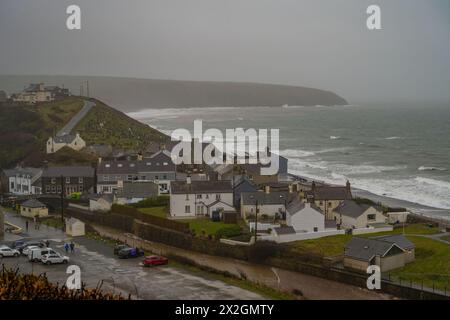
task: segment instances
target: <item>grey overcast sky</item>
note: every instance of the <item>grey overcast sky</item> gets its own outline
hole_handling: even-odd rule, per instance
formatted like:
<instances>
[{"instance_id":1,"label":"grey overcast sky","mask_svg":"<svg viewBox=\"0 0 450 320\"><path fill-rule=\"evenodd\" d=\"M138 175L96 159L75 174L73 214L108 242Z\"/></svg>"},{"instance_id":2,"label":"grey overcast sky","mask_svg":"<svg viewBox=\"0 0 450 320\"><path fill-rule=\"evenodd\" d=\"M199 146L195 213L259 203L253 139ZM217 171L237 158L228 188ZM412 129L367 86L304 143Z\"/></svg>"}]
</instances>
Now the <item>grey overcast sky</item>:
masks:
<instances>
[{"instance_id":1,"label":"grey overcast sky","mask_svg":"<svg viewBox=\"0 0 450 320\"><path fill-rule=\"evenodd\" d=\"M421 100L450 101L450 0L185 0L0 0L0 74L88 75L187 80L241 81L309 86L333 91L353 102L387 101L392 100L414 101ZM382 30L370 31L366 28L366 9L371 3L380 5L382 12ZM66 7L71 4L80 5L82 13L82 30L70 31L66 29Z\"/></svg>"}]
</instances>

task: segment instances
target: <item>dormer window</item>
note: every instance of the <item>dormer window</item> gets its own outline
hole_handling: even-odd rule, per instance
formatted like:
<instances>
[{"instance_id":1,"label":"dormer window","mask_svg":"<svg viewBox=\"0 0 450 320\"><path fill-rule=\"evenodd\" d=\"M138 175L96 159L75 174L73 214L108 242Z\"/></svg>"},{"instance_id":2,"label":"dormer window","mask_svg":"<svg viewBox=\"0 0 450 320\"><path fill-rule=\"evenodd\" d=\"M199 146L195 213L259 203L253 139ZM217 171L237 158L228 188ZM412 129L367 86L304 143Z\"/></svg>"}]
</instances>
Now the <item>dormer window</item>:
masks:
<instances>
[{"instance_id":1,"label":"dormer window","mask_svg":"<svg viewBox=\"0 0 450 320\"><path fill-rule=\"evenodd\" d=\"M151 162L147 162L146 165L149 166L151 165Z\"/></svg>"},{"instance_id":2,"label":"dormer window","mask_svg":"<svg viewBox=\"0 0 450 320\"><path fill-rule=\"evenodd\" d=\"M124 165L121 164L116 165L120 168Z\"/></svg>"},{"instance_id":3,"label":"dormer window","mask_svg":"<svg viewBox=\"0 0 450 320\"><path fill-rule=\"evenodd\" d=\"M133 162L131 165L130 163L130 167L134 167L135 165Z\"/></svg>"},{"instance_id":4,"label":"dormer window","mask_svg":"<svg viewBox=\"0 0 450 320\"><path fill-rule=\"evenodd\" d=\"M106 168L110 168L110 164L105 164L105 166Z\"/></svg>"},{"instance_id":5,"label":"dormer window","mask_svg":"<svg viewBox=\"0 0 450 320\"><path fill-rule=\"evenodd\" d=\"M164 162L163 165L166 166L169 164L166 162Z\"/></svg>"}]
</instances>

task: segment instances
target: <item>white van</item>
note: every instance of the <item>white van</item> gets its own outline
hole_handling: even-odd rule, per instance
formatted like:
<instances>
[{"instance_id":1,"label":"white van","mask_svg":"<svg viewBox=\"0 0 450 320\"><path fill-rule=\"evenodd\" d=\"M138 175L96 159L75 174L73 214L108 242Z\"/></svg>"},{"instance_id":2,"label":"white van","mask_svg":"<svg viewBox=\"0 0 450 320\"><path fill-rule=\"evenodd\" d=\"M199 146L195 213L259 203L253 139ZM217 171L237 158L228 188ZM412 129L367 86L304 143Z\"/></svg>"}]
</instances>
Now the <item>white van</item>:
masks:
<instances>
[{"instance_id":1,"label":"white van","mask_svg":"<svg viewBox=\"0 0 450 320\"><path fill-rule=\"evenodd\" d=\"M46 254L57 254L53 249L45 247L46 248L35 248L29 251L28 256L29 261L34 262L42 261L41 260L42 256Z\"/></svg>"}]
</instances>

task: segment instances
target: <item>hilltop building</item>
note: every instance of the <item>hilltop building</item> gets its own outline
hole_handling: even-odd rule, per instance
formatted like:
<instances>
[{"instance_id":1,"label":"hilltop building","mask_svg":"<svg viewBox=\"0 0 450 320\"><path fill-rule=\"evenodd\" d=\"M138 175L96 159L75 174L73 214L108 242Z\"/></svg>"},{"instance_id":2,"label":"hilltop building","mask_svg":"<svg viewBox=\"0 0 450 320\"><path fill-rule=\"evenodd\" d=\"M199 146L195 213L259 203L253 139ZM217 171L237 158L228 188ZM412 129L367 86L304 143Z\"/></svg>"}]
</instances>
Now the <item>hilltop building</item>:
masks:
<instances>
[{"instance_id":1,"label":"hilltop building","mask_svg":"<svg viewBox=\"0 0 450 320\"><path fill-rule=\"evenodd\" d=\"M78 133L75 135L71 135L69 134L60 136L50 137L47 141L46 150L47 154L55 153L56 152L66 146L76 151L78 151L86 147L86 143L81 137Z\"/></svg>"},{"instance_id":2,"label":"hilltop building","mask_svg":"<svg viewBox=\"0 0 450 320\"><path fill-rule=\"evenodd\" d=\"M21 92L17 94L12 95L12 100L16 102L21 102L29 104L33 104L41 102L48 102L62 99L65 97L70 96L70 93L68 89L61 88L57 86L45 86L44 83L39 83L37 84L31 84Z\"/></svg>"}]
</instances>

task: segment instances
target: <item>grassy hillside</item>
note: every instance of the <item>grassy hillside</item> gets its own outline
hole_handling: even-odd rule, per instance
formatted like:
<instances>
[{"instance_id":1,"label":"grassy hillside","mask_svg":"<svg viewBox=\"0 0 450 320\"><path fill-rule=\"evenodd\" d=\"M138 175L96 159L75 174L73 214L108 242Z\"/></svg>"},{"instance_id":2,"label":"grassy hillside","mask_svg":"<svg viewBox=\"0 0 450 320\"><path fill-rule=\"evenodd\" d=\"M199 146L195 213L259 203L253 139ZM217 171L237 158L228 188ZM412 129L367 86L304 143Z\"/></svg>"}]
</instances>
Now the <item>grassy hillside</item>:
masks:
<instances>
[{"instance_id":1,"label":"grassy hillside","mask_svg":"<svg viewBox=\"0 0 450 320\"><path fill-rule=\"evenodd\" d=\"M92 156L65 148L52 155L46 155L45 150L46 140L65 125L70 119L80 111L83 105L83 97L70 97L61 101L46 103L33 106L0 106L0 168L14 167L17 163L21 162L25 165L40 166L45 162L52 164L79 163L87 163L93 160ZM107 144L126 149L133 149L138 151L151 141L166 141L168 137L153 129L98 101L93 101L97 104L78 125L75 131L79 132L88 145L95 143L102 144Z\"/></svg>"},{"instance_id":2,"label":"grassy hillside","mask_svg":"<svg viewBox=\"0 0 450 320\"><path fill-rule=\"evenodd\" d=\"M123 113L108 106L100 101L92 99L96 104L86 116L76 127L74 131L80 133L81 137L85 140L88 145L101 143L132 150L139 151L143 150L149 142L161 142L168 141L168 137L160 132L144 124L129 117Z\"/></svg>"}]
</instances>

